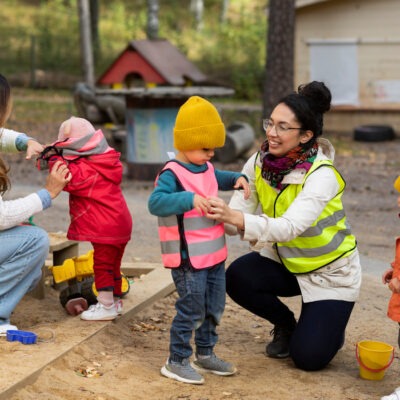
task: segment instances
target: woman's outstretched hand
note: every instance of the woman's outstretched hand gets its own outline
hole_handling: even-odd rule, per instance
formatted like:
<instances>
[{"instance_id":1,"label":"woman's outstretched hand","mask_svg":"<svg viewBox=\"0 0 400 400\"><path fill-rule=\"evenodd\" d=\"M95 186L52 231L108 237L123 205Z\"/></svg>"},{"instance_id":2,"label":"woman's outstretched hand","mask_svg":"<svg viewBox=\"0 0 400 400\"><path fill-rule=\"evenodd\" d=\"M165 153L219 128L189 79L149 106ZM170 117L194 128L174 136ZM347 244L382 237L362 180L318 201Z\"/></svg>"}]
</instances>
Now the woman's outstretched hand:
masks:
<instances>
[{"instance_id":1,"label":"woman's outstretched hand","mask_svg":"<svg viewBox=\"0 0 400 400\"><path fill-rule=\"evenodd\" d=\"M34 140L30 139L27 143L26 158L28 160L35 156L39 155L44 149L44 146L38 142Z\"/></svg>"},{"instance_id":2,"label":"woman's outstretched hand","mask_svg":"<svg viewBox=\"0 0 400 400\"><path fill-rule=\"evenodd\" d=\"M50 194L51 198L53 199L58 196L65 186L71 181L72 177L67 165L61 161L57 161L52 168L47 178L46 182L45 189L47 189Z\"/></svg>"},{"instance_id":3,"label":"woman's outstretched hand","mask_svg":"<svg viewBox=\"0 0 400 400\"><path fill-rule=\"evenodd\" d=\"M244 217L242 212L238 210L233 209L228 206L223 199L216 197L208 197L209 205L209 210L210 210L207 214L208 218L216 220L220 222L228 223L235 226L240 230L244 230Z\"/></svg>"}]
</instances>

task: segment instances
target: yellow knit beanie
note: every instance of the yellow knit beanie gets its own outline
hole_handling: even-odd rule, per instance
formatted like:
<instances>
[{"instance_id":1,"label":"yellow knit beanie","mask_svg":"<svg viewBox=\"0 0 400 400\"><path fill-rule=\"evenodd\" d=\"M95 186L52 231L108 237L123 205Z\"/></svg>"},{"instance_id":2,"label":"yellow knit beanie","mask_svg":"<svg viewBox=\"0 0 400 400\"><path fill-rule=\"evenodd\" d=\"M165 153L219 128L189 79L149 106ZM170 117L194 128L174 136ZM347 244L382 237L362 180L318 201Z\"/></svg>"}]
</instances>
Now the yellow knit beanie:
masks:
<instances>
[{"instance_id":1,"label":"yellow knit beanie","mask_svg":"<svg viewBox=\"0 0 400 400\"><path fill-rule=\"evenodd\" d=\"M205 148L213 148L222 147L225 142L225 127L216 108L208 101L198 96L191 96L180 108L176 118L174 130L174 146L177 150L182 151L195 150Z\"/></svg>"}]
</instances>

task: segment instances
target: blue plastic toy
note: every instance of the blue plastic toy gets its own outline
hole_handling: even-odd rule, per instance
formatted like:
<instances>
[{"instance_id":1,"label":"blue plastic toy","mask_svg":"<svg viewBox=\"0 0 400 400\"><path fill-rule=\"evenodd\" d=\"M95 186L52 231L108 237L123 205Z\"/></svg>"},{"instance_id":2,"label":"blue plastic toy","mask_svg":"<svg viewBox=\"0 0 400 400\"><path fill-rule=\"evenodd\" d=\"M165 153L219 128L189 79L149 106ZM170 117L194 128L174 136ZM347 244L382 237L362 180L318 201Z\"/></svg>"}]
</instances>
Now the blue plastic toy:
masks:
<instances>
[{"instance_id":1,"label":"blue plastic toy","mask_svg":"<svg viewBox=\"0 0 400 400\"><path fill-rule=\"evenodd\" d=\"M7 330L6 337L8 342L9 341L18 341L22 343L23 344L32 344L36 343L37 339L37 335L35 333L27 331L17 330Z\"/></svg>"}]
</instances>

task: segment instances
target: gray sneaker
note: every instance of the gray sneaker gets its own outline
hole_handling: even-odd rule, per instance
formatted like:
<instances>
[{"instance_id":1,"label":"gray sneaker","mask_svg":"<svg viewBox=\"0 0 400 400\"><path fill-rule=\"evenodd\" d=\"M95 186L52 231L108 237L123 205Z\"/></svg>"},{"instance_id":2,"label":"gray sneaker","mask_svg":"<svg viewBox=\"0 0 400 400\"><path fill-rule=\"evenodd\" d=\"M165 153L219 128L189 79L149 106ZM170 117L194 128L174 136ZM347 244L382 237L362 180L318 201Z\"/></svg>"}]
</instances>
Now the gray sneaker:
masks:
<instances>
[{"instance_id":1,"label":"gray sneaker","mask_svg":"<svg viewBox=\"0 0 400 400\"><path fill-rule=\"evenodd\" d=\"M235 374L237 370L232 363L227 362L220 359L213 353L210 357L204 358L196 358L196 360L192 362L192 367L201 372L210 372L219 375L223 376L227 376Z\"/></svg>"},{"instance_id":2,"label":"gray sneaker","mask_svg":"<svg viewBox=\"0 0 400 400\"><path fill-rule=\"evenodd\" d=\"M166 364L161 368L161 374L167 377L184 383L197 384L204 384L204 378L194 369L192 367L188 359L183 359L182 363L174 362L167 360Z\"/></svg>"}]
</instances>

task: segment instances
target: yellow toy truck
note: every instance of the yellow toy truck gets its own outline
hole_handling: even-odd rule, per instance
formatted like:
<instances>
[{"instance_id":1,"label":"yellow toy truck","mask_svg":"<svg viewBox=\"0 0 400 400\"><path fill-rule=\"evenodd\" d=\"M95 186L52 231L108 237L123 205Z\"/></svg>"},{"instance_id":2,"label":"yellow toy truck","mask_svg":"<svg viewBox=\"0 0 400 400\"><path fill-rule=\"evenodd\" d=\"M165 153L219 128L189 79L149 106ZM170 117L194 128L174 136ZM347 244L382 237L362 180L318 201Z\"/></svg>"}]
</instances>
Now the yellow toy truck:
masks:
<instances>
[{"instance_id":1,"label":"yellow toy truck","mask_svg":"<svg viewBox=\"0 0 400 400\"><path fill-rule=\"evenodd\" d=\"M97 303L97 292L94 280L93 261L93 250L90 250L87 254L77 257L70 258L65 260L62 265L49 267L52 273L55 286L65 283L68 285L60 291L59 299L62 305L70 315L77 315L84 311L91 305ZM122 296L124 296L130 291L130 283L126 276L121 273L122 283Z\"/></svg>"}]
</instances>

